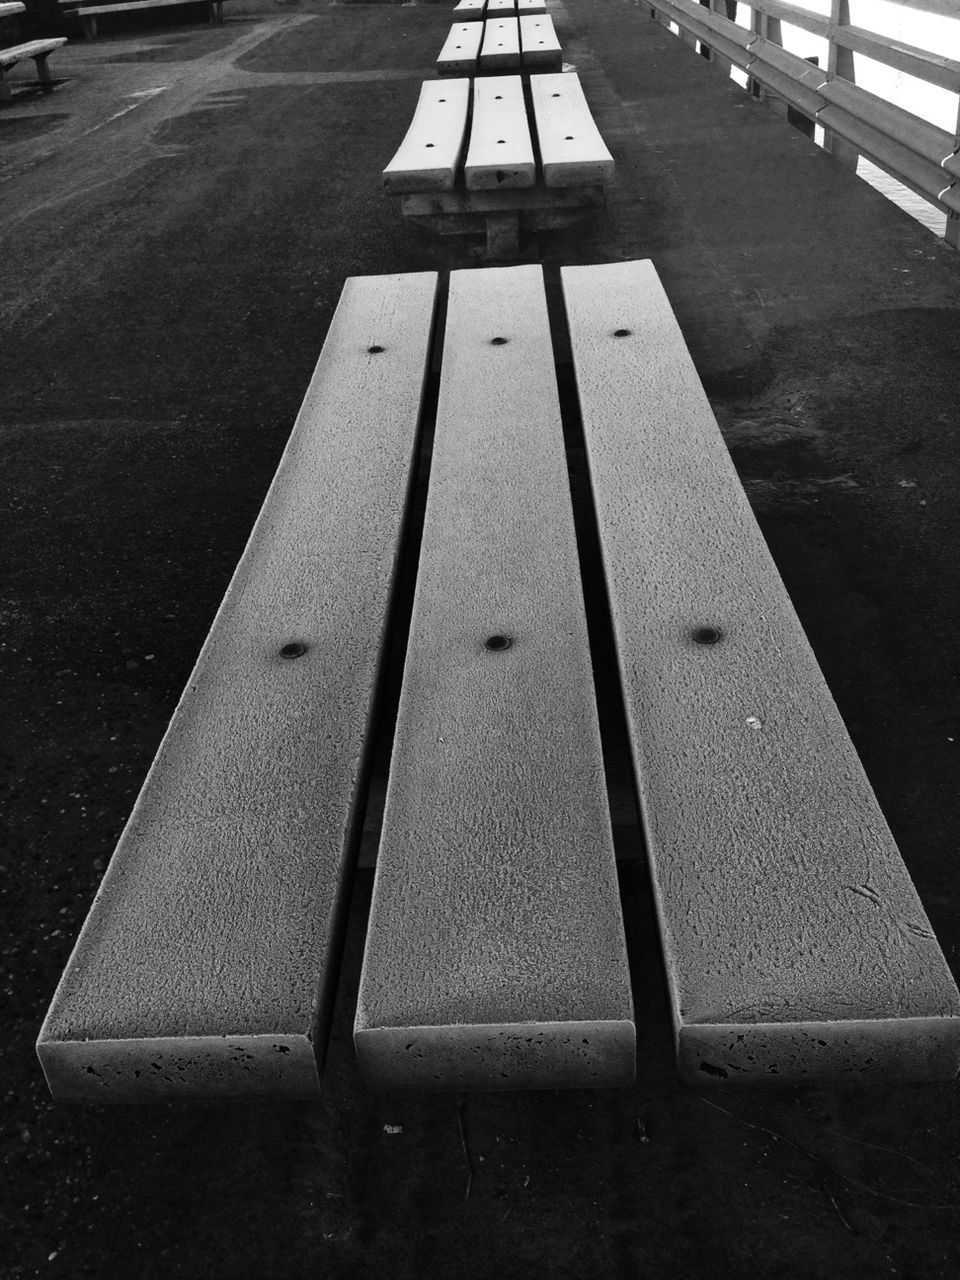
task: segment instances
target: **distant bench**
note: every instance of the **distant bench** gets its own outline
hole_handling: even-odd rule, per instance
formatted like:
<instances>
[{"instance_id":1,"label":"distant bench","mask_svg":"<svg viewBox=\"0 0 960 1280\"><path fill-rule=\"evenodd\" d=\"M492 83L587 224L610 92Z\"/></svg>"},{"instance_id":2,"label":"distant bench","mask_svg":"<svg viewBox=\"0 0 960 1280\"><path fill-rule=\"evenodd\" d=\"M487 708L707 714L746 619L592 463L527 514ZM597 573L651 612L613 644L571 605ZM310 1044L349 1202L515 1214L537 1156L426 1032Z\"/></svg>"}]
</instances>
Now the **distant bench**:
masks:
<instances>
[{"instance_id":1,"label":"distant bench","mask_svg":"<svg viewBox=\"0 0 960 1280\"><path fill-rule=\"evenodd\" d=\"M424 82L408 133L383 173L384 191L400 197L402 213L442 234L456 234L485 229L490 257L516 256L521 218L528 229L559 227L604 202L604 188L613 179L614 161L596 128L576 73L531 75L528 87L532 112L529 117L521 76L493 76L473 81L473 109L467 146L471 83L467 78ZM535 156L531 133L536 130L539 163Z\"/></svg>"},{"instance_id":2,"label":"distant bench","mask_svg":"<svg viewBox=\"0 0 960 1280\"><path fill-rule=\"evenodd\" d=\"M222 9L224 0L128 0L124 3L114 4L86 4L81 0L59 0L64 12L79 19L84 35L90 39L98 34L98 18L112 14L178 6L198 5L205 6L208 12L208 20L212 23L222 23L223 13Z\"/></svg>"},{"instance_id":3,"label":"distant bench","mask_svg":"<svg viewBox=\"0 0 960 1280\"><path fill-rule=\"evenodd\" d=\"M461 1090L626 1085L634 1078L635 1031L548 311L540 266L451 272L436 398L427 396L435 315L444 313L435 272L348 280L284 455L242 558L105 876L42 1027L37 1047L53 1096L104 1102L240 1094L311 1097L319 1088L356 847L422 415L436 405L424 522L406 654L354 1031L360 1070L369 1087ZM649 261L561 268L560 283L621 684L658 913L680 1071L688 1082L954 1079L960 1062L960 996L755 520L664 291Z\"/></svg>"},{"instance_id":4,"label":"distant bench","mask_svg":"<svg viewBox=\"0 0 960 1280\"><path fill-rule=\"evenodd\" d=\"M437 60L437 70L440 75L470 75L517 70L546 72L561 71L562 52L550 17L542 14L492 19L482 22L461 22L453 26Z\"/></svg>"},{"instance_id":5,"label":"distant bench","mask_svg":"<svg viewBox=\"0 0 960 1280\"><path fill-rule=\"evenodd\" d=\"M20 61L30 58L34 60L40 85L44 92L50 92L54 85L46 62L50 54L68 42L65 36L31 41L15 46L0 50L0 101L10 101L13 96L12 87L8 79L7 72Z\"/></svg>"},{"instance_id":6,"label":"distant bench","mask_svg":"<svg viewBox=\"0 0 960 1280\"><path fill-rule=\"evenodd\" d=\"M545 0L459 0L453 11L456 17L462 21L501 17L513 14L542 14L547 12Z\"/></svg>"}]
</instances>

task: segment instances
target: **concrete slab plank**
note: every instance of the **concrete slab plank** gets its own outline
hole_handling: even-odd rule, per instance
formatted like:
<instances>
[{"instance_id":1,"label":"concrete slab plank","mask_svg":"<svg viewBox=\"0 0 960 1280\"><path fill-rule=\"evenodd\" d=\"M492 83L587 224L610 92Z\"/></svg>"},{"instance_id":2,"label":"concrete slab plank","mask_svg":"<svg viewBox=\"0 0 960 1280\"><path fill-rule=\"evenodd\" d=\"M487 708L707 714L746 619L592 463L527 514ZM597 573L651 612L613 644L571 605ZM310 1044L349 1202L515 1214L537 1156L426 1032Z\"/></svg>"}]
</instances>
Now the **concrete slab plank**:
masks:
<instances>
[{"instance_id":1,"label":"concrete slab plank","mask_svg":"<svg viewBox=\"0 0 960 1280\"><path fill-rule=\"evenodd\" d=\"M355 1040L362 1078L373 1089L512 1089L622 1085L633 1080L635 1031L549 324L540 266L452 272L434 450L417 583L357 1009Z\"/></svg>"},{"instance_id":2,"label":"concrete slab plank","mask_svg":"<svg viewBox=\"0 0 960 1280\"><path fill-rule=\"evenodd\" d=\"M339 958L339 936L362 808L370 727L414 454L437 282L435 272L348 279L294 430L254 530L78 939L39 1035L38 1053L54 1097L102 1102L252 1093L293 1096L316 1095Z\"/></svg>"},{"instance_id":3,"label":"concrete slab plank","mask_svg":"<svg viewBox=\"0 0 960 1280\"><path fill-rule=\"evenodd\" d=\"M647 261L561 270L579 395L639 795L661 923L681 1070L688 1080L950 1079L960 1066L960 1000L949 969L750 508L653 265Z\"/></svg>"}]
</instances>

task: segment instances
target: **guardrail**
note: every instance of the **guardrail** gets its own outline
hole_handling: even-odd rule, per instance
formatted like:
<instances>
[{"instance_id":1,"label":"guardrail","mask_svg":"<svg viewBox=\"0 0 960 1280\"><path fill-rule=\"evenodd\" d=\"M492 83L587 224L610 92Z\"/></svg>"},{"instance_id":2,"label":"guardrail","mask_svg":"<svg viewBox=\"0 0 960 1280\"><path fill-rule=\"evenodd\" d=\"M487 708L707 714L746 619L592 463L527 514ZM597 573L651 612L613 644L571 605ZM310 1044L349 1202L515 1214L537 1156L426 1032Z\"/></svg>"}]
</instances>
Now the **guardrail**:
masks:
<instances>
[{"instance_id":1,"label":"guardrail","mask_svg":"<svg viewBox=\"0 0 960 1280\"><path fill-rule=\"evenodd\" d=\"M960 249L960 114L954 135L855 84L854 57L855 52L938 86L960 94L960 62L851 24L849 0L830 0L830 15L816 14L784 0L753 0L753 29L738 25L734 0L649 0L651 15L675 24L690 43L698 42L715 60L741 68L760 89L825 128L825 146L842 162L854 167L861 154L947 215L946 240ZM781 23L792 25L828 40L828 64L826 70L782 48ZM960 18L957 0L893 0L903 8Z\"/></svg>"}]
</instances>

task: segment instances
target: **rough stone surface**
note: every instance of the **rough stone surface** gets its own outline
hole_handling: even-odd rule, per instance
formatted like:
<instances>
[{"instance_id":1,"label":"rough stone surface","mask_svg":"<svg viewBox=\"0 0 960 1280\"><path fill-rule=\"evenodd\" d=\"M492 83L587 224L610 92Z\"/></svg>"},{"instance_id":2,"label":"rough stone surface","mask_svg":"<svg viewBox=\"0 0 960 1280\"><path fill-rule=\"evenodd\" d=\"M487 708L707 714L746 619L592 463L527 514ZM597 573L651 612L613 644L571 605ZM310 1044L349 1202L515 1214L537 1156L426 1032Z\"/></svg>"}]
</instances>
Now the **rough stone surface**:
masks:
<instances>
[{"instance_id":1,"label":"rough stone surface","mask_svg":"<svg viewBox=\"0 0 960 1280\"><path fill-rule=\"evenodd\" d=\"M468 115L470 80L463 78L424 81L413 118L403 141L383 173L384 190L391 193L401 193L452 189L465 138Z\"/></svg>"},{"instance_id":2,"label":"rough stone surface","mask_svg":"<svg viewBox=\"0 0 960 1280\"><path fill-rule=\"evenodd\" d=\"M447 75L467 76L475 73L480 47L483 37L484 25L476 22L464 21L453 25L437 59L438 74Z\"/></svg>"},{"instance_id":3,"label":"rough stone surface","mask_svg":"<svg viewBox=\"0 0 960 1280\"><path fill-rule=\"evenodd\" d=\"M577 73L569 72L531 76L530 81L533 108L545 186L550 187L579 186L608 183L613 179L614 161L595 124Z\"/></svg>"},{"instance_id":4,"label":"rough stone surface","mask_svg":"<svg viewBox=\"0 0 960 1280\"><path fill-rule=\"evenodd\" d=\"M552 19L541 11L534 13L530 11L519 18L519 27L522 57L522 64L525 70L537 70L543 72L560 71L562 63L562 52Z\"/></svg>"},{"instance_id":5,"label":"rough stone surface","mask_svg":"<svg viewBox=\"0 0 960 1280\"><path fill-rule=\"evenodd\" d=\"M474 99L470 141L465 164L465 183L469 190L532 187L536 177L535 161L525 107L521 77L517 75L477 78L474 82Z\"/></svg>"},{"instance_id":6,"label":"rough stone surface","mask_svg":"<svg viewBox=\"0 0 960 1280\"><path fill-rule=\"evenodd\" d=\"M415 445L436 288L435 273L349 279L284 457L242 559L93 904L40 1033L38 1052L54 1096L102 1101L237 1093L316 1094L339 954L339 934L363 793L368 734ZM299 657L282 656L290 644L306 649Z\"/></svg>"},{"instance_id":7,"label":"rough stone surface","mask_svg":"<svg viewBox=\"0 0 960 1280\"><path fill-rule=\"evenodd\" d=\"M657 896L681 1067L689 1079L950 1078L960 1063L960 999L937 941L752 514L653 264L647 261L562 269L563 286L639 794Z\"/></svg>"},{"instance_id":8,"label":"rough stone surface","mask_svg":"<svg viewBox=\"0 0 960 1280\"><path fill-rule=\"evenodd\" d=\"M632 1005L551 344L539 266L452 272L435 443L419 569L359 997L355 1039L362 1074L372 1087L519 1088L628 1084L635 1074Z\"/></svg>"},{"instance_id":9,"label":"rough stone surface","mask_svg":"<svg viewBox=\"0 0 960 1280\"><path fill-rule=\"evenodd\" d=\"M520 70L520 33L516 16L487 20L484 24L484 36L479 58L478 67L481 72L512 70Z\"/></svg>"}]
</instances>

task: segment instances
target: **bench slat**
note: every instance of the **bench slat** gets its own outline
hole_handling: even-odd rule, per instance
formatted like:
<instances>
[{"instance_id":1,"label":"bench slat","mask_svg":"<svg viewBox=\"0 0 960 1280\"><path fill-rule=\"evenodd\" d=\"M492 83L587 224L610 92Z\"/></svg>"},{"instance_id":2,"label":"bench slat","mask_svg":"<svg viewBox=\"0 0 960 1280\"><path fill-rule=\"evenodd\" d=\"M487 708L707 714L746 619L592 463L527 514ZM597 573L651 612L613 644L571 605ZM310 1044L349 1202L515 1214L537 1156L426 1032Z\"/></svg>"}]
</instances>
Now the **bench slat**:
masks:
<instances>
[{"instance_id":1,"label":"bench slat","mask_svg":"<svg viewBox=\"0 0 960 1280\"><path fill-rule=\"evenodd\" d=\"M482 19L486 2L486 0L459 0L453 11L458 18L464 21L475 19Z\"/></svg>"},{"instance_id":2,"label":"bench slat","mask_svg":"<svg viewBox=\"0 0 960 1280\"><path fill-rule=\"evenodd\" d=\"M539 14L546 13L546 7L545 0L517 0L517 10L520 15Z\"/></svg>"},{"instance_id":3,"label":"bench slat","mask_svg":"<svg viewBox=\"0 0 960 1280\"><path fill-rule=\"evenodd\" d=\"M465 182L468 190L533 187L536 177L536 171L520 76L478 78L474 82L474 106L470 141L465 164Z\"/></svg>"},{"instance_id":4,"label":"bench slat","mask_svg":"<svg viewBox=\"0 0 960 1280\"><path fill-rule=\"evenodd\" d=\"M82 19L97 16L162 7L173 7L190 4L211 3L211 0L129 0L125 3L113 4L84 4L79 0L75 15Z\"/></svg>"},{"instance_id":5,"label":"bench slat","mask_svg":"<svg viewBox=\"0 0 960 1280\"><path fill-rule=\"evenodd\" d=\"M530 76L530 83L534 115L542 162L544 183L548 187L606 184L611 181L615 168L614 161L594 122L578 76L573 72Z\"/></svg>"},{"instance_id":6,"label":"bench slat","mask_svg":"<svg viewBox=\"0 0 960 1280\"><path fill-rule=\"evenodd\" d=\"M67 43L67 37L53 37L26 42L0 50L0 65L8 67L28 58L42 57Z\"/></svg>"},{"instance_id":7,"label":"bench slat","mask_svg":"<svg viewBox=\"0 0 960 1280\"><path fill-rule=\"evenodd\" d=\"M520 66L520 41L518 21L515 17L509 17L484 22L484 38L480 52L478 66L481 73L506 70L518 70Z\"/></svg>"},{"instance_id":8,"label":"bench slat","mask_svg":"<svg viewBox=\"0 0 960 1280\"><path fill-rule=\"evenodd\" d=\"M651 262L563 268L562 280L635 768L662 929L681 1069L690 1082L729 1079L953 1078L960 1065L960 1002L956 986L749 506L668 302Z\"/></svg>"},{"instance_id":9,"label":"bench slat","mask_svg":"<svg viewBox=\"0 0 960 1280\"><path fill-rule=\"evenodd\" d=\"M525 70L539 70L545 72L559 72L562 64L562 52L554 27L552 18L545 15L520 16L519 27L523 66Z\"/></svg>"},{"instance_id":10,"label":"bench slat","mask_svg":"<svg viewBox=\"0 0 960 1280\"><path fill-rule=\"evenodd\" d=\"M435 272L348 280L285 454L232 582L78 940L39 1036L38 1051L53 1096L102 1102L248 1093L300 1096L315 1094L334 988L341 926L362 805L369 730L418 427L437 282ZM309 646L302 656L285 660L280 649L292 641Z\"/></svg>"},{"instance_id":11,"label":"bench slat","mask_svg":"<svg viewBox=\"0 0 960 1280\"><path fill-rule=\"evenodd\" d=\"M481 43L483 36L484 24L473 22L464 22L453 25L437 59L437 70L440 75L471 75L475 73Z\"/></svg>"},{"instance_id":12,"label":"bench slat","mask_svg":"<svg viewBox=\"0 0 960 1280\"><path fill-rule=\"evenodd\" d=\"M626 1084L633 1080L635 1032L549 325L540 266L451 272L437 424L420 562L358 1003L355 1039L362 1075L371 1088L524 1088ZM488 649L487 638L502 634L513 640L509 648Z\"/></svg>"},{"instance_id":13,"label":"bench slat","mask_svg":"<svg viewBox=\"0 0 960 1280\"><path fill-rule=\"evenodd\" d=\"M423 82L416 110L403 142L383 173L384 190L391 193L449 190L453 187L466 133L469 102L470 82L467 78Z\"/></svg>"}]
</instances>

